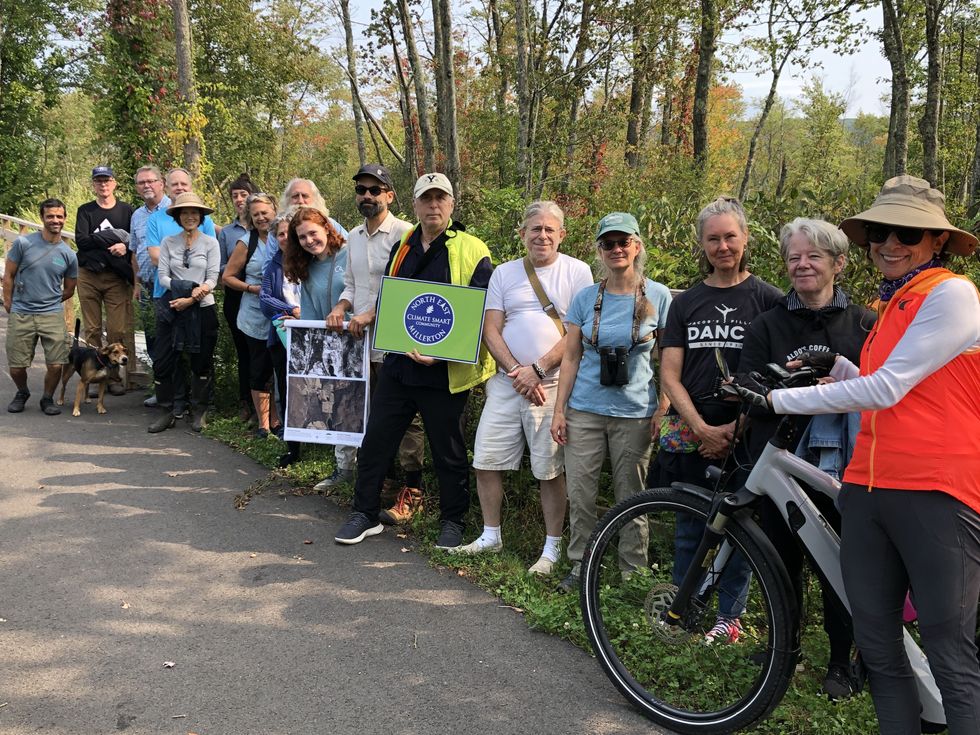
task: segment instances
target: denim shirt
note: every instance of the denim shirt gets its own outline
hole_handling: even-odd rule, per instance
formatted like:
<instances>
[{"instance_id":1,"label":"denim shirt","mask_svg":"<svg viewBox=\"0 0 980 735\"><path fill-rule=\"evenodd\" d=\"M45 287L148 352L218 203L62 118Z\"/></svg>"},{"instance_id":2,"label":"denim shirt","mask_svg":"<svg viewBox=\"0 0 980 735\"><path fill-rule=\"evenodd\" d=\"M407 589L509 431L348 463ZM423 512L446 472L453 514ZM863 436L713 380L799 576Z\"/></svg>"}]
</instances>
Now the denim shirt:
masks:
<instances>
[{"instance_id":1,"label":"denim shirt","mask_svg":"<svg viewBox=\"0 0 980 735\"><path fill-rule=\"evenodd\" d=\"M844 470L850 461L856 438L860 428L860 411L844 414L821 414L813 417L803 434L795 453L828 474L836 480L840 480Z\"/></svg>"}]
</instances>

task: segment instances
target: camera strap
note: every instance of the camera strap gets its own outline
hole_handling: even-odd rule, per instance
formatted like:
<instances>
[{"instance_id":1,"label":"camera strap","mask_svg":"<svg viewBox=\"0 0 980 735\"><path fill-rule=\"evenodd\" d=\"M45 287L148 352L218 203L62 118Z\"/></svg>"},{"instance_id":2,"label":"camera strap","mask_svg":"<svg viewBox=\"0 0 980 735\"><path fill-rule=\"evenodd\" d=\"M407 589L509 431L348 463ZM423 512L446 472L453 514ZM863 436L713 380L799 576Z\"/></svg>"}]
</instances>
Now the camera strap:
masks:
<instances>
[{"instance_id":1,"label":"camera strap","mask_svg":"<svg viewBox=\"0 0 980 735\"><path fill-rule=\"evenodd\" d=\"M628 351L629 353L637 346L653 339L655 331L651 332L641 339L639 337L642 305L644 300L643 283L639 283L634 296L634 305L631 336L631 345ZM602 306L606 284L606 278L600 281L594 308L594 316L590 344L597 353L598 351L598 337Z\"/></svg>"},{"instance_id":2,"label":"camera strap","mask_svg":"<svg viewBox=\"0 0 980 735\"><path fill-rule=\"evenodd\" d=\"M566 331L555 306L552 300L548 297L541 284L529 256L525 256L523 260L524 267L530 284L545 314L553 321L561 336L565 335Z\"/></svg>"}]
</instances>

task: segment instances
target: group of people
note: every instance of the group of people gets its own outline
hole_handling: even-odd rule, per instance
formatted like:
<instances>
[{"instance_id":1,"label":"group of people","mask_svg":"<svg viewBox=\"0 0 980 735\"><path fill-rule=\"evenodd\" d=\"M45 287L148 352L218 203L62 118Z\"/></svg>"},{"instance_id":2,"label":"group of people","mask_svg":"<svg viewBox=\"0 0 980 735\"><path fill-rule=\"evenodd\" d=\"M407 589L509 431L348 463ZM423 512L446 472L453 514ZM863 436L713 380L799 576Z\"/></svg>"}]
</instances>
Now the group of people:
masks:
<instances>
[{"instance_id":1,"label":"group of people","mask_svg":"<svg viewBox=\"0 0 980 735\"><path fill-rule=\"evenodd\" d=\"M208 208L191 190L189 173L144 167L135 176L144 205L134 212L114 200L111 169L93 170L96 200L78 210L77 257L60 239L65 206L54 199L41 203L42 231L19 239L7 255L3 303L11 315L6 350L18 392L8 410L21 411L27 399L26 372L40 338L48 367L41 409L50 413L54 370L66 358L61 303L79 290L87 341L100 343L105 305L109 340L130 339L134 295L155 310L154 403L164 410L148 430L163 431L174 423L189 398L195 429L205 423L218 325L213 291L224 286L224 315L236 346L242 419L254 415L261 436L282 426L286 355L277 333L280 318L303 318L364 339L376 320L380 279L390 276L487 290L481 346L476 364L436 359L421 352L371 353L371 406L361 449L336 447L336 470L320 486L354 481L353 511L334 537L339 544L354 545L420 509L423 436L427 438L439 487L439 548L465 555L500 552L503 472L518 469L526 452L539 487L546 539L529 573L551 575L559 561L566 511L570 570L558 585L563 592L577 588L587 540L596 523L600 472L608 455L615 498L675 482L703 484L706 470L734 454L740 466L757 458L775 429L777 412L814 416L797 451L844 483L838 508L814 498L842 538L842 566L851 616L829 590L824 594L824 624L831 646L824 691L837 699L854 691L848 664L854 640L861 649L883 733L918 733L918 698L901 641L902 608L911 587L926 648L953 734L973 732L980 717L980 677L974 641L980 570L980 302L975 285L945 268L948 256L973 253L978 239L948 222L942 194L920 179L902 175L886 182L873 206L838 226L816 219L796 218L780 232L780 251L791 287L786 294L748 271L749 226L740 201L720 196L700 212L695 223L703 280L677 296L645 274L646 245L635 216L617 211L600 218L595 237L596 283L589 265L559 251L566 233L563 212L553 201L535 201L527 207L518 231L527 255L494 267L488 247L453 217L457 196L443 173L424 174L414 185L415 226L392 215L395 188L385 167L368 163L353 176L355 202L365 221L348 232L330 217L313 182L294 178L279 203L242 175L228 187L239 217L216 233ZM823 365L832 377L816 387L754 393L752 378L741 378L738 389L754 403L748 422L737 422L739 407L718 392L717 350L743 377L769 363ZM705 645L735 643L740 635L750 569L737 555L727 566L715 625L705 636ZM864 248L881 274L880 298L870 308L852 303L840 284L850 241ZM464 413L470 390L484 383L486 395L472 457L484 527L475 540L464 543L464 522L471 496ZM760 517L802 597L802 554L773 507L761 507ZM647 529L639 520L622 533L618 562L625 575L647 564ZM680 516L675 529L676 575L682 575L704 528ZM192 373L189 392L176 368L186 352ZM396 455L406 475L402 485L391 479ZM291 442L284 463L298 458L300 446Z\"/></svg>"}]
</instances>

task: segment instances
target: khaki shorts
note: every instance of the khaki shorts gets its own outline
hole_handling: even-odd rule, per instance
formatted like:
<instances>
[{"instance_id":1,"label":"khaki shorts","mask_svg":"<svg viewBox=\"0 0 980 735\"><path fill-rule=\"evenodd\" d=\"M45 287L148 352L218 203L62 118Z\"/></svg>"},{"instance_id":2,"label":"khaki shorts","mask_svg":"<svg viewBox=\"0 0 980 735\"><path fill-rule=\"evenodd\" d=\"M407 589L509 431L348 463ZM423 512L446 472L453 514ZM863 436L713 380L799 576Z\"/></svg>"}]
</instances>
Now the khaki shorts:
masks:
<instances>
[{"instance_id":1,"label":"khaki shorts","mask_svg":"<svg viewBox=\"0 0 980 735\"><path fill-rule=\"evenodd\" d=\"M486 384L486 398L475 439L473 467L479 470L499 471L519 469L526 445L529 450L532 473L537 480L551 480L563 473L564 457L562 447L553 440L550 433L557 387L557 382L545 388L547 399L544 406L536 406L515 391L510 378L498 372Z\"/></svg>"},{"instance_id":2,"label":"khaki shorts","mask_svg":"<svg viewBox=\"0 0 980 735\"><path fill-rule=\"evenodd\" d=\"M27 368L31 366L38 341L41 341L46 365L60 365L68 363L69 351L69 343L65 328L64 313L61 311L38 314L26 314L10 313L8 321L6 339L6 349L9 368Z\"/></svg>"}]
</instances>

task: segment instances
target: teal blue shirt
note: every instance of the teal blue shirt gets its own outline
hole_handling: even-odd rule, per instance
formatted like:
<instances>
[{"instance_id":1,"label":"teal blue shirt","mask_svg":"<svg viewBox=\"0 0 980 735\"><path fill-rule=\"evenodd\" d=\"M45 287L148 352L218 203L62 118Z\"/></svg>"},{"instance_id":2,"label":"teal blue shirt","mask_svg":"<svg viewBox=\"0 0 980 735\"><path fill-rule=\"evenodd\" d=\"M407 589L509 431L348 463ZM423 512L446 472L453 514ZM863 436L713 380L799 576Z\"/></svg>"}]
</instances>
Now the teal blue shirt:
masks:
<instances>
[{"instance_id":1,"label":"teal blue shirt","mask_svg":"<svg viewBox=\"0 0 980 735\"><path fill-rule=\"evenodd\" d=\"M78 265L77 256L63 241L55 244L45 241L39 231L16 238L6 258L17 265L17 271L14 277L14 289L12 297L11 312L21 314L36 314L62 311L63 279L75 279L78 275Z\"/></svg>"},{"instance_id":2,"label":"teal blue shirt","mask_svg":"<svg viewBox=\"0 0 980 735\"><path fill-rule=\"evenodd\" d=\"M304 320L324 320L339 300L344 288L344 277L346 269L348 252L345 246L336 254L321 261L314 258L310 265L308 278L301 284L300 318Z\"/></svg>"},{"instance_id":3,"label":"teal blue shirt","mask_svg":"<svg viewBox=\"0 0 980 735\"><path fill-rule=\"evenodd\" d=\"M633 347L627 357L629 380L627 385L602 386L600 382L600 357L589 341L593 330L594 309L599 283L580 290L573 299L565 319L566 323L578 326L582 331L583 354L569 401L571 408L600 415L630 418L644 418L652 416L658 406L658 396L651 356L656 340L651 339ZM603 300L598 333L598 347L631 347L635 294L613 294L606 291ZM639 335L640 339L664 327L671 298L669 290L662 284L646 279L645 294L652 308L640 324Z\"/></svg>"}]
</instances>

